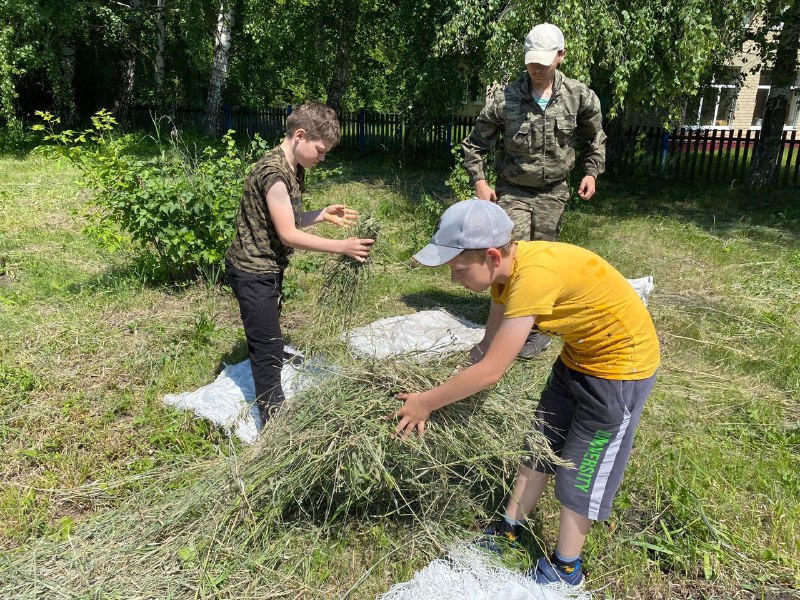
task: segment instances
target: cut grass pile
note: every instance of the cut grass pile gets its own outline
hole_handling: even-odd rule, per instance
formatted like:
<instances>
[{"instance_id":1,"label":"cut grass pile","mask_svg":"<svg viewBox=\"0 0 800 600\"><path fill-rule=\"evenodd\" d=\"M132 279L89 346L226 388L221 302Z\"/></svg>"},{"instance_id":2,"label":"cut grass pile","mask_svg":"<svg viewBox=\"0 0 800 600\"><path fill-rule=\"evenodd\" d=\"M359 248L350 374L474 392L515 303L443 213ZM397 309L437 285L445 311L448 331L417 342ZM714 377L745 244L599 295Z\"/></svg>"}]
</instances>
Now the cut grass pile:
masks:
<instances>
[{"instance_id":1,"label":"cut grass pile","mask_svg":"<svg viewBox=\"0 0 800 600\"><path fill-rule=\"evenodd\" d=\"M320 306L324 308L318 312L314 327L322 333L339 334L349 329L355 316L355 311L360 305L365 293L364 287L367 283L373 261L371 254L363 263L343 255L328 262L323 273L323 279L319 295ZM353 231L348 231L349 236L361 239L373 239L377 243L381 225L378 220L370 215L362 215Z\"/></svg>"},{"instance_id":2,"label":"cut grass pile","mask_svg":"<svg viewBox=\"0 0 800 600\"><path fill-rule=\"evenodd\" d=\"M304 595L304 584L286 577L282 548L298 529L334 536L343 529L389 520L406 524L414 533L407 542L416 547L421 559L433 559L451 540L467 536L463 525L487 519L507 491L523 453L507 441L527 437L530 446L546 456L545 441L531 433L527 413L509 405L501 386L434 413L427 436L400 443L386 419L397 406L393 391L429 388L453 370L452 361L423 367L412 363L354 363L314 371L312 384L266 425L255 447L229 459L223 458L179 474L166 472L132 502L83 526L66 540L42 540L31 549L5 555L0 561L0 598L37 599L42 592L78 598L191 598L213 579L217 597L243 598L241 585L250 586L255 596L259 585L281 583L281 594L294 598Z\"/></svg>"}]
</instances>

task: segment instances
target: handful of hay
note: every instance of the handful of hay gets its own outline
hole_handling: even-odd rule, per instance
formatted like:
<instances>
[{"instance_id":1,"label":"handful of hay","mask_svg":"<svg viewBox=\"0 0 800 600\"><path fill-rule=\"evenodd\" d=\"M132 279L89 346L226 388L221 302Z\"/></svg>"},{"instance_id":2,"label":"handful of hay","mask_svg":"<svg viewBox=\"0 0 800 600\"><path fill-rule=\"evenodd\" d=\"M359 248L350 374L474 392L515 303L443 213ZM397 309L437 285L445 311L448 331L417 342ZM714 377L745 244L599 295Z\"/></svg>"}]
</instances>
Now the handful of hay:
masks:
<instances>
[{"instance_id":1,"label":"handful of hay","mask_svg":"<svg viewBox=\"0 0 800 600\"><path fill-rule=\"evenodd\" d=\"M386 416L399 406L393 392L426 389L450 375L453 363L428 364L377 362L331 366L266 425L257 444L233 459L223 458L197 468L190 477L166 474L132 502L79 527L67 541L42 540L28 551L0 556L0 597L37 598L47 589L51 596L113 598L263 597L264 589L280 589L283 597L316 596L306 577L297 575L297 563L326 535L338 539L342 532L361 528L366 536L375 523L391 523L403 536L394 547L414 546L417 560L430 560L456 538L465 536L463 526L486 518L498 508L521 458L523 438L531 432L523 398L531 397L535 383L523 377L506 379L493 389L433 413L426 436L400 442ZM543 440L529 438L530 446L545 452Z\"/></svg>"},{"instance_id":2,"label":"handful of hay","mask_svg":"<svg viewBox=\"0 0 800 600\"><path fill-rule=\"evenodd\" d=\"M351 324L353 313L359 304L364 286L368 279L370 268L372 264L372 254L363 262L359 262L347 256L340 256L336 259L328 263L324 272L320 298L325 303L326 309L324 315L320 314L317 322L318 328L326 328L337 334L345 330ZM355 238L377 240L380 229L380 223L370 215L365 215L360 218L353 234Z\"/></svg>"}]
</instances>

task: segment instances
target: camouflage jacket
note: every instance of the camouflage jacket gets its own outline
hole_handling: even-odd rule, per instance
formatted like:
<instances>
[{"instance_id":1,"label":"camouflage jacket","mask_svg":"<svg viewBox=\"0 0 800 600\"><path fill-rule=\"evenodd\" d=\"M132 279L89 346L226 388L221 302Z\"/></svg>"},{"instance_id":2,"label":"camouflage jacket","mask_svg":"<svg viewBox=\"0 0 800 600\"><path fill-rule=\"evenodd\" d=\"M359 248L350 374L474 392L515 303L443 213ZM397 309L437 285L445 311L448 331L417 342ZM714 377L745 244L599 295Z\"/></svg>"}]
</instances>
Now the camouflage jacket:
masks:
<instances>
[{"instance_id":1,"label":"camouflage jacket","mask_svg":"<svg viewBox=\"0 0 800 600\"><path fill-rule=\"evenodd\" d=\"M236 233L233 241L226 253L226 258L235 268L252 273L276 272L285 269L288 264L293 248L286 246L282 243L269 214L266 201L266 193L279 177L286 184L295 218L295 225L299 226L302 204L301 195L304 190L304 168L298 164L296 174L288 162L282 149L278 146L263 156L250 171L245 180L242 198L235 222Z\"/></svg>"},{"instance_id":2,"label":"camouflage jacket","mask_svg":"<svg viewBox=\"0 0 800 600\"><path fill-rule=\"evenodd\" d=\"M530 79L527 71L515 82L497 91L492 95L478 117L473 131L462 143L465 157L464 164L472 183L485 177L484 156L497 145L499 133L501 137L496 157L497 176L514 184L529 187L541 187L564 179L574 166L576 145L581 152L581 160L585 173L596 177L605 170L605 135L602 129L600 102L595 93L581 82L566 77L556 70L552 96L546 110L542 110L530 93Z\"/></svg>"}]
</instances>

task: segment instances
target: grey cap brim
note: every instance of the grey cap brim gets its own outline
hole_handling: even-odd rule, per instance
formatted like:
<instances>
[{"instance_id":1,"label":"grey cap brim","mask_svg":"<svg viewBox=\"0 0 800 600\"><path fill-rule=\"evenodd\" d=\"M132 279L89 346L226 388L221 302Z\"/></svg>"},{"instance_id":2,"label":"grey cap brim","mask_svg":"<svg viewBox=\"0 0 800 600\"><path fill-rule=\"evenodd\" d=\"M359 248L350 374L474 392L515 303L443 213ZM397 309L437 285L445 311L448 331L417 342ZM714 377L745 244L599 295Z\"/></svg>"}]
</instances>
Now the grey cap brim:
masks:
<instances>
[{"instance_id":1,"label":"grey cap brim","mask_svg":"<svg viewBox=\"0 0 800 600\"><path fill-rule=\"evenodd\" d=\"M440 266L450 261L464 251L464 249L445 246L441 246L430 243L413 256L414 259L425 266L433 267Z\"/></svg>"},{"instance_id":2,"label":"grey cap brim","mask_svg":"<svg viewBox=\"0 0 800 600\"><path fill-rule=\"evenodd\" d=\"M559 50L532 50L525 53L525 64L535 63L548 66L552 64Z\"/></svg>"}]
</instances>

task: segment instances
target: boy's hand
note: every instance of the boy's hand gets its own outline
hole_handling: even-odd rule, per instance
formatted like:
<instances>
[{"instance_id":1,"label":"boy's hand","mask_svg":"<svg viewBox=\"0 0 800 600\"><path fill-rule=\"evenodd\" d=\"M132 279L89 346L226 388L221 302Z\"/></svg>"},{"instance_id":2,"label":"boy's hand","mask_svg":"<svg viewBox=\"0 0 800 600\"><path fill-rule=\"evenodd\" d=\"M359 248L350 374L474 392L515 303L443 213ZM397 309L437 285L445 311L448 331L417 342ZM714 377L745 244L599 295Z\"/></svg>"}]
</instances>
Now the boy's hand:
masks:
<instances>
[{"instance_id":1,"label":"boy's hand","mask_svg":"<svg viewBox=\"0 0 800 600\"><path fill-rule=\"evenodd\" d=\"M596 182L594 177L590 175L586 175L582 180L580 185L578 189L578 194L581 199L585 200L589 200L594 196L596 188Z\"/></svg>"},{"instance_id":2,"label":"boy's hand","mask_svg":"<svg viewBox=\"0 0 800 600\"><path fill-rule=\"evenodd\" d=\"M472 347L469 353L469 361L470 365L475 364L481 361L485 355L485 351L480 344L476 344L476 345Z\"/></svg>"},{"instance_id":3,"label":"boy's hand","mask_svg":"<svg viewBox=\"0 0 800 600\"><path fill-rule=\"evenodd\" d=\"M376 241L372 239L346 238L348 239L342 240L343 248L340 253L348 256L359 262L364 262L368 256L371 250L371 246Z\"/></svg>"},{"instance_id":4,"label":"boy's hand","mask_svg":"<svg viewBox=\"0 0 800 600\"><path fill-rule=\"evenodd\" d=\"M389 416L390 420L400 416L401 419L395 428L396 433L404 440L408 438L416 427L420 436L424 435L426 428L426 421L429 417L431 412L426 406L420 393L397 393L394 398L405 401L403 407Z\"/></svg>"},{"instance_id":5,"label":"boy's hand","mask_svg":"<svg viewBox=\"0 0 800 600\"><path fill-rule=\"evenodd\" d=\"M343 227L348 227L356 223L359 218L359 213L357 210L346 208L345 205L335 204L327 207L322 210L323 219L336 225Z\"/></svg>"}]
</instances>

